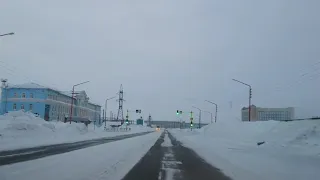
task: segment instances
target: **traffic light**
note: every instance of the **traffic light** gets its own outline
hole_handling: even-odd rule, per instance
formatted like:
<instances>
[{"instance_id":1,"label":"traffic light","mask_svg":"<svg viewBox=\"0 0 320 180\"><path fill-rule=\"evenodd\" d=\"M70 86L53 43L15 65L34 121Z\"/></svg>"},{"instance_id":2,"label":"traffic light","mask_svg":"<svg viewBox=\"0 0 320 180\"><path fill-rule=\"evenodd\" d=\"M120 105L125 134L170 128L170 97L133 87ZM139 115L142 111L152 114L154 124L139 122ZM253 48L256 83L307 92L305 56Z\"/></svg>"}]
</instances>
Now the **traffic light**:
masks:
<instances>
[{"instance_id":1,"label":"traffic light","mask_svg":"<svg viewBox=\"0 0 320 180\"><path fill-rule=\"evenodd\" d=\"M190 127L192 131L193 125L193 112L191 110L190 115Z\"/></svg>"},{"instance_id":2,"label":"traffic light","mask_svg":"<svg viewBox=\"0 0 320 180\"><path fill-rule=\"evenodd\" d=\"M176 114L179 115L179 110L177 110Z\"/></svg>"},{"instance_id":3,"label":"traffic light","mask_svg":"<svg viewBox=\"0 0 320 180\"><path fill-rule=\"evenodd\" d=\"M249 97L252 98L252 89L250 87L249 93Z\"/></svg>"},{"instance_id":4,"label":"traffic light","mask_svg":"<svg viewBox=\"0 0 320 180\"><path fill-rule=\"evenodd\" d=\"M136 113L139 113L139 110L136 110Z\"/></svg>"},{"instance_id":5,"label":"traffic light","mask_svg":"<svg viewBox=\"0 0 320 180\"><path fill-rule=\"evenodd\" d=\"M128 120L129 116L127 114L126 119L126 123L128 126L129 121Z\"/></svg>"}]
</instances>

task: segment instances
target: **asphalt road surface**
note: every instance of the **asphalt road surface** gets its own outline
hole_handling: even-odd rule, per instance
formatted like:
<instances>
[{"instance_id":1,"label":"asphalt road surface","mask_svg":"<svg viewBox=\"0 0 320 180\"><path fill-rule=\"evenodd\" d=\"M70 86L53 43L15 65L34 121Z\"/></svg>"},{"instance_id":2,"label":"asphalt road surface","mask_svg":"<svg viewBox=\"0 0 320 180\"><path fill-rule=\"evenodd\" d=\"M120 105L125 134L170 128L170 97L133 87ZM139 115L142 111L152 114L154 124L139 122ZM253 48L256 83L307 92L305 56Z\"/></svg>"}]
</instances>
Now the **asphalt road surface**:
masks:
<instances>
[{"instance_id":1,"label":"asphalt road surface","mask_svg":"<svg viewBox=\"0 0 320 180\"><path fill-rule=\"evenodd\" d=\"M147 153L126 175L122 180L232 180L225 175L218 169L214 167L207 163L197 155L194 151L190 149L185 147L178 141L166 130L160 137L155 144Z\"/></svg>"},{"instance_id":2,"label":"asphalt road surface","mask_svg":"<svg viewBox=\"0 0 320 180\"><path fill-rule=\"evenodd\" d=\"M82 141L71 143L56 144L54 145L41 146L32 148L27 148L15 150L5 151L1 151L0 154L0 166L10 164L41 158L52 155L64 153L80 149L98 145L111 142L143 135L150 133L151 132L141 132L143 133L138 133L126 135L123 135L112 137L103 138L90 140Z\"/></svg>"}]
</instances>

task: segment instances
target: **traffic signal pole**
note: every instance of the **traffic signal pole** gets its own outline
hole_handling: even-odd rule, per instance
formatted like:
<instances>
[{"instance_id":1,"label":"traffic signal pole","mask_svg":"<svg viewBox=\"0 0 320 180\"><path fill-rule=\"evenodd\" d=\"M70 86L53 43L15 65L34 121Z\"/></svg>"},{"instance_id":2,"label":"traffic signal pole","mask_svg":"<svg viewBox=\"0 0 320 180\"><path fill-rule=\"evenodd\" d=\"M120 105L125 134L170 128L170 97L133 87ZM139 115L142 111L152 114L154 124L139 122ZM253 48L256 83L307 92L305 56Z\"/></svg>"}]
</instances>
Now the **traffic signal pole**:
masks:
<instances>
[{"instance_id":1,"label":"traffic signal pole","mask_svg":"<svg viewBox=\"0 0 320 180\"><path fill-rule=\"evenodd\" d=\"M130 110L127 110L126 121L126 126L128 126L128 122L129 114L128 115L129 111Z\"/></svg>"},{"instance_id":2,"label":"traffic signal pole","mask_svg":"<svg viewBox=\"0 0 320 180\"><path fill-rule=\"evenodd\" d=\"M190 115L190 126L192 132L193 124L193 112L191 110Z\"/></svg>"},{"instance_id":3,"label":"traffic signal pole","mask_svg":"<svg viewBox=\"0 0 320 180\"><path fill-rule=\"evenodd\" d=\"M191 107L195 108L199 110L199 123L198 126L200 130L201 127L201 111L203 111L199 108L194 106Z\"/></svg>"},{"instance_id":4,"label":"traffic signal pole","mask_svg":"<svg viewBox=\"0 0 320 180\"><path fill-rule=\"evenodd\" d=\"M252 89L250 85L249 86L249 107L248 111L249 117L249 121L251 121L251 103L252 93Z\"/></svg>"}]
</instances>

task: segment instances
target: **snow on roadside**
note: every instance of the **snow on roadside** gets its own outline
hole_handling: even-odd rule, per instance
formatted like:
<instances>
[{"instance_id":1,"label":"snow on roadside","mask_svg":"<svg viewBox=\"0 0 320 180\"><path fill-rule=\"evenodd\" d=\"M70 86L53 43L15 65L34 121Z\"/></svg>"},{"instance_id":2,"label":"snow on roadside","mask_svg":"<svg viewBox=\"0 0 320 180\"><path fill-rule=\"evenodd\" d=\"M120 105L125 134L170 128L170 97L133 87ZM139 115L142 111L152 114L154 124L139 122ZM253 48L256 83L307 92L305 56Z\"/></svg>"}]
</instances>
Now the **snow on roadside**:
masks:
<instances>
[{"instance_id":1,"label":"snow on roadside","mask_svg":"<svg viewBox=\"0 0 320 180\"><path fill-rule=\"evenodd\" d=\"M90 124L87 128L83 123L72 123L72 124L55 121L47 122L31 113L30 112L14 111L0 117L0 151L38 146L42 145L46 145L63 143L80 141L105 137L110 137L119 135L150 131L155 131L151 128L146 127L142 127L135 125L130 125L131 130L122 132L118 131L114 132L108 132L104 131L104 125L100 127L94 126Z\"/></svg>"},{"instance_id":2,"label":"snow on roadside","mask_svg":"<svg viewBox=\"0 0 320 180\"><path fill-rule=\"evenodd\" d=\"M283 122L274 121L260 122L246 122L229 124L227 123L218 123L207 126L199 130L196 129L192 131L175 129L169 131L186 146L193 149L208 162L215 166L234 179L252 180L257 179L318 179L320 172L317 170L320 165L320 121L308 120L303 121ZM266 142L258 147L256 142Z\"/></svg>"},{"instance_id":3,"label":"snow on roadside","mask_svg":"<svg viewBox=\"0 0 320 180\"><path fill-rule=\"evenodd\" d=\"M0 179L9 180L9 179L20 180L30 180L39 179L54 180L58 179L69 180L113 180L122 179L126 174L147 152L154 144L161 134L161 132L155 132L145 135L131 138L82 149L70 152L30 161L3 166L0 167Z\"/></svg>"}]
</instances>

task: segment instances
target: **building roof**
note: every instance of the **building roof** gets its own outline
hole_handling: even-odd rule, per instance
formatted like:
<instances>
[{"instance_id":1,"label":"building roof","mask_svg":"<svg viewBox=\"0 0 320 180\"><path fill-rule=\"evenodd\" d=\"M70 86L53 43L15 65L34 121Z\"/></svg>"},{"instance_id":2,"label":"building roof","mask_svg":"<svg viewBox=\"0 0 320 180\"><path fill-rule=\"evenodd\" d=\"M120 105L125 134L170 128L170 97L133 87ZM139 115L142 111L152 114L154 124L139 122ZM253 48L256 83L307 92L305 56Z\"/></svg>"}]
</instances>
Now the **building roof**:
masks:
<instances>
[{"instance_id":1,"label":"building roof","mask_svg":"<svg viewBox=\"0 0 320 180\"><path fill-rule=\"evenodd\" d=\"M62 92L57 89L52 87L46 86L41 85L33 82L29 82L31 83L17 84L19 85L9 84L7 88L16 88L31 89L50 89L54 91L60 92L60 93Z\"/></svg>"},{"instance_id":2,"label":"building roof","mask_svg":"<svg viewBox=\"0 0 320 180\"><path fill-rule=\"evenodd\" d=\"M97 103L91 102L87 102L90 104L101 107L103 107Z\"/></svg>"},{"instance_id":3,"label":"building roof","mask_svg":"<svg viewBox=\"0 0 320 180\"><path fill-rule=\"evenodd\" d=\"M18 88L33 89L50 89L47 87L43 86L36 83L24 83L26 84L13 85L9 85L8 88Z\"/></svg>"}]
</instances>

